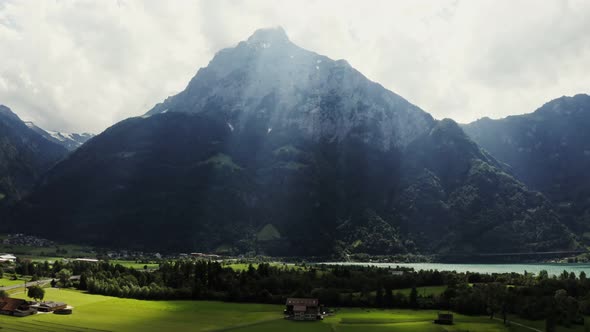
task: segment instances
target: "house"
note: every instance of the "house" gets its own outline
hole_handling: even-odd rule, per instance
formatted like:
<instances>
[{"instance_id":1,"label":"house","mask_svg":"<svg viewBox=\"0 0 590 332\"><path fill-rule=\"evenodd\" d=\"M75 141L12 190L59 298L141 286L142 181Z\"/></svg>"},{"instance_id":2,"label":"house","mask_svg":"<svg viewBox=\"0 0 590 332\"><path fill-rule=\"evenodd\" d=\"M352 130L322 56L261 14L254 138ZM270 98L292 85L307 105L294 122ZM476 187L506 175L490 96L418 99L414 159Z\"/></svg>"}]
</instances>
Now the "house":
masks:
<instances>
[{"instance_id":1,"label":"house","mask_svg":"<svg viewBox=\"0 0 590 332\"><path fill-rule=\"evenodd\" d=\"M284 310L285 318L294 320L299 321L312 321L319 320L323 319L320 309L319 300L310 298L288 298L286 302L286 309Z\"/></svg>"},{"instance_id":2,"label":"house","mask_svg":"<svg viewBox=\"0 0 590 332\"><path fill-rule=\"evenodd\" d=\"M99 261L98 259L86 258L76 258L71 261L81 262L98 263Z\"/></svg>"},{"instance_id":3,"label":"house","mask_svg":"<svg viewBox=\"0 0 590 332\"><path fill-rule=\"evenodd\" d=\"M5 262L14 262L16 261L16 257L14 255L10 254L2 253L4 254L0 254L0 263Z\"/></svg>"},{"instance_id":4,"label":"house","mask_svg":"<svg viewBox=\"0 0 590 332\"><path fill-rule=\"evenodd\" d=\"M215 259L220 259L221 257L220 255L203 253L191 253L190 255L195 258Z\"/></svg>"},{"instance_id":5,"label":"house","mask_svg":"<svg viewBox=\"0 0 590 332\"><path fill-rule=\"evenodd\" d=\"M59 310L65 309L67 308L67 304L62 302L47 301L45 302L40 303L33 305L30 306L30 307L40 312L53 312Z\"/></svg>"},{"instance_id":6,"label":"house","mask_svg":"<svg viewBox=\"0 0 590 332\"><path fill-rule=\"evenodd\" d=\"M9 315L11 316L22 317L34 314L36 313L36 310L30 306L27 300L10 298L6 298L0 298L0 314Z\"/></svg>"},{"instance_id":7,"label":"house","mask_svg":"<svg viewBox=\"0 0 590 332\"><path fill-rule=\"evenodd\" d=\"M454 321L453 314L447 313L438 313L438 320L437 318L434 322L435 324L446 325L453 325L453 319Z\"/></svg>"}]
</instances>

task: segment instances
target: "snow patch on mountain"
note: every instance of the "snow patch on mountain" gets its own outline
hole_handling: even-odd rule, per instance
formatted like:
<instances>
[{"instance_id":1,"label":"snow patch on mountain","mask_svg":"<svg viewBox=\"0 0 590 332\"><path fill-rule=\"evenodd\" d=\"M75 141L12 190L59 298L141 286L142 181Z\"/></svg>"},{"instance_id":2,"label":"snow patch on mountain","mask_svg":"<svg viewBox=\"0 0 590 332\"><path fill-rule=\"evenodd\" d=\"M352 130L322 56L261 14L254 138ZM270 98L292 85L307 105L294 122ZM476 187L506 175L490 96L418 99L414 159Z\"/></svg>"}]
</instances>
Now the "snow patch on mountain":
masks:
<instances>
[{"instance_id":1,"label":"snow patch on mountain","mask_svg":"<svg viewBox=\"0 0 590 332\"><path fill-rule=\"evenodd\" d=\"M55 143L57 143L63 146L67 149L71 151L75 150L83 144L90 139L96 135L88 133L77 134L79 133L68 133L49 130L42 129L30 121L26 121L25 125L39 134L46 139Z\"/></svg>"}]
</instances>

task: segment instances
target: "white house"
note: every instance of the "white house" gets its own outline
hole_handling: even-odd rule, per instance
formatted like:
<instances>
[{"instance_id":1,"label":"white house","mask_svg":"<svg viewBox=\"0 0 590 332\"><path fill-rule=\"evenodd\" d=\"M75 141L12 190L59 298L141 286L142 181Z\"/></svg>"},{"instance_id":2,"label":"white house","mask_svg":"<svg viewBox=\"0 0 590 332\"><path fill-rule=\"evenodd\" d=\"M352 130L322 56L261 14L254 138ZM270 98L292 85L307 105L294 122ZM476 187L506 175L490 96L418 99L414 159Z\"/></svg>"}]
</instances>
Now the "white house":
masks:
<instances>
[{"instance_id":1,"label":"white house","mask_svg":"<svg viewBox=\"0 0 590 332\"><path fill-rule=\"evenodd\" d=\"M0 254L0 262L14 262L16 261L16 257L14 255L10 254Z\"/></svg>"}]
</instances>

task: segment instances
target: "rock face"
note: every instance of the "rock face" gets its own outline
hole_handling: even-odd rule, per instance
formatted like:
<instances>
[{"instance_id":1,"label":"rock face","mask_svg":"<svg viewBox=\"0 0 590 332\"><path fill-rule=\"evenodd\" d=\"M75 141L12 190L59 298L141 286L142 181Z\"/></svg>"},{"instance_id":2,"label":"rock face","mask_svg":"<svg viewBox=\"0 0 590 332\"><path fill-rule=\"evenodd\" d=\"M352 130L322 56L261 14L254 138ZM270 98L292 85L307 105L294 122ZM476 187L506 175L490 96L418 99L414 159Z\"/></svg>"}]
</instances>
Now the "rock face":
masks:
<instances>
[{"instance_id":1,"label":"rock face","mask_svg":"<svg viewBox=\"0 0 590 332\"><path fill-rule=\"evenodd\" d=\"M45 170L46 171L61 159L66 156L67 152L63 147L48 141L32 130L27 127L24 122L6 106L0 104L0 204L19 199L32 188L35 182Z\"/></svg>"},{"instance_id":2,"label":"rock face","mask_svg":"<svg viewBox=\"0 0 590 332\"><path fill-rule=\"evenodd\" d=\"M295 128L306 138L314 140L342 141L356 129L362 126L372 129L364 132L363 140L372 142L384 150L402 147L430 128L435 123L431 116L392 92L369 80L343 60L336 61L301 48L290 42L282 28L258 30L246 41L240 43L235 47L218 52L208 66L200 70L183 92L166 100L149 111L148 115L167 112L208 113L226 122L232 130L242 131L254 123L268 131L283 131Z\"/></svg>"},{"instance_id":3,"label":"rock face","mask_svg":"<svg viewBox=\"0 0 590 332\"><path fill-rule=\"evenodd\" d=\"M293 45L281 29L264 29L232 48L220 51L206 68L201 68L184 91L156 106L144 116L122 121L95 137L50 171L35 192L11 211L10 218L28 222L36 232L57 238L148 250L211 251L238 253L256 252L277 255L341 255L360 252L375 254L454 252L472 253L576 248L577 244L542 195L532 192L501 169L501 165L469 139L453 120L435 121L429 114L363 76L344 61L335 61ZM52 219L51 225L40 221L40 216Z\"/></svg>"},{"instance_id":4,"label":"rock face","mask_svg":"<svg viewBox=\"0 0 590 332\"><path fill-rule=\"evenodd\" d=\"M571 97L562 97L547 103L533 113L496 120L484 118L464 126L465 131L479 144L497 159L508 165L509 169L517 178L528 186L545 194L553 201L564 222L581 234L590 230L590 157L590 96L581 94Z\"/></svg>"}]
</instances>

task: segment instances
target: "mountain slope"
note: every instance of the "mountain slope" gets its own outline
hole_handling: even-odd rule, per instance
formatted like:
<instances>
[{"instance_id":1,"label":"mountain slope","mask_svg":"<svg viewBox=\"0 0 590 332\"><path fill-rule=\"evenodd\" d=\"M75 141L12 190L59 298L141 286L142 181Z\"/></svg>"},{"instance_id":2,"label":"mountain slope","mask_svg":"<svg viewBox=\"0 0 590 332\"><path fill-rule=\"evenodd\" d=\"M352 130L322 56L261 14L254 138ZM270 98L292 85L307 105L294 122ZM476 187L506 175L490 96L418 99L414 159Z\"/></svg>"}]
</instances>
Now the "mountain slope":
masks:
<instances>
[{"instance_id":1,"label":"mountain slope","mask_svg":"<svg viewBox=\"0 0 590 332\"><path fill-rule=\"evenodd\" d=\"M24 122L6 106L0 105L0 201L7 201L19 199L31 188L39 177L59 160L66 156L67 152L63 147L48 141L38 134L26 126Z\"/></svg>"},{"instance_id":2,"label":"mountain slope","mask_svg":"<svg viewBox=\"0 0 590 332\"><path fill-rule=\"evenodd\" d=\"M236 253L259 252L276 255L325 255L353 253L390 254L412 252L495 252L520 250L565 249L577 246L569 231L552 212L542 195L528 191L523 185L499 170L497 161L480 150L452 120L436 121L429 114L366 78L343 61L336 61L299 48L290 42L282 29L259 30L246 41L218 53L207 67L200 70L184 91L157 105L145 115L120 122L82 146L48 173L40 187L14 210L11 218L32 224L34 231L63 239L154 250L211 250ZM41 216L52 219L52 224L41 222ZM462 222L471 222L470 227L461 227ZM490 208L480 203L490 200Z\"/></svg>"},{"instance_id":3,"label":"mountain slope","mask_svg":"<svg viewBox=\"0 0 590 332\"><path fill-rule=\"evenodd\" d=\"M525 186L501 170L498 163L469 138L454 121L446 119L442 121L426 135L418 139L409 146L404 157L404 178L407 184L402 192L398 203L400 215L405 219L409 232L424 243L430 243L437 252L470 253L493 252L529 252L542 251L558 248L572 248L571 235L565 226L561 224L550 203L542 194L528 190Z\"/></svg>"},{"instance_id":4,"label":"mountain slope","mask_svg":"<svg viewBox=\"0 0 590 332\"><path fill-rule=\"evenodd\" d=\"M562 97L547 103L533 113L496 120L484 118L464 126L465 131L479 144L495 157L510 166L512 173L527 185L546 194L559 208L560 213L569 226L580 232L590 230L590 175L587 171L590 167L590 100L590 96L581 94L571 97Z\"/></svg>"},{"instance_id":5,"label":"mountain slope","mask_svg":"<svg viewBox=\"0 0 590 332\"><path fill-rule=\"evenodd\" d=\"M88 133L84 133L80 134L76 133L65 133L53 131L45 130L39 127L32 122L25 122L26 125L49 141L59 144L66 148L67 150L72 151L78 148L90 139L96 135Z\"/></svg>"}]
</instances>

